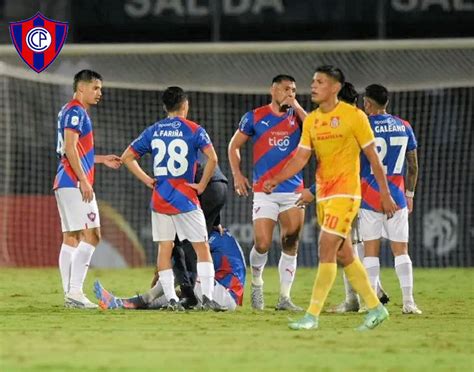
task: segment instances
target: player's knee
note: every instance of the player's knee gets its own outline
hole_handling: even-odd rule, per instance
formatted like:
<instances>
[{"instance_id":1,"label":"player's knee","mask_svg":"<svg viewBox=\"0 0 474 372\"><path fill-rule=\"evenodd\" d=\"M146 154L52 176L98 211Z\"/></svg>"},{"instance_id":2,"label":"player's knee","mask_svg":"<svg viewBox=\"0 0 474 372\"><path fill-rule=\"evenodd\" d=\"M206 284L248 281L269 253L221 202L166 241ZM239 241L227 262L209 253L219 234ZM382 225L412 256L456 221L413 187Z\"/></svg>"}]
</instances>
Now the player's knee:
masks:
<instances>
[{"instance_id":1,"label":"player's knee","mask_svg":"<svg viewBox=\"0 0 474 372\"><path fill-rule=\"evenodd\" d=\"M298 232L291 234L283 235L282 238L282 246L285 253L296 254L296 253L298 249L299 235L299 230Z\"/></svg>"},{"instance_id":2,"label":"player's knee","mask_svg":"<svg viewBox=\"0 0 474 372\"><path fill-rule=\"evenodd\" d=\"M101 233L99 228L95 228L93 229L88 229L83 232L83 240L87 243L92 245L95 247L98 245L101 239Z\"/></svg>"},{"instance_id":3,"label":"player's knee","mask_svg":"<svg viewBox=\"0 0 474 372\"><path fill-rule=\"evenodd\" d=\"M255 249L258 253L263 254L269 251L272 241L271 239L259 239L255 241L254 246Z\"/></svg>"}]
</instances>

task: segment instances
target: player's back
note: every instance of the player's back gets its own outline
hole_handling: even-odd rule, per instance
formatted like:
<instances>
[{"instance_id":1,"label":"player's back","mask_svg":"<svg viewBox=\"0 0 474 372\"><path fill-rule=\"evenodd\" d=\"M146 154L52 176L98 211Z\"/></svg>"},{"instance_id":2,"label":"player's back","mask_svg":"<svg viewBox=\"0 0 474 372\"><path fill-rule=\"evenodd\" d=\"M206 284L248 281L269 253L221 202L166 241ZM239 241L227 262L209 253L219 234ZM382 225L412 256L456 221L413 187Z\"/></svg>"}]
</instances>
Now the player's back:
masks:
<instances>
[{"instance_id":1,"label":"player's back","mask_svg":"<svg viewBox=\"0 0 474 372\"><path fill-rule=\"evenodd\" d=\"M215 231L210 234L209 243L214 264L215 270L215 278L220 284L229 289L237 304L241 305L243 298L243 292L245 284L246 274L246 263L240 246L236 239L226 230L223 235Z\"/></svg>"},{"instance_id":2,"label":"player's back","mask_svg":"<svg viewBox=\"0 0 474 372\"><path fill-rule=\"evenodd\" d=\"M253 145L253 188L254 192L259 192L263 191L263 185L264 181L277 174L285 166L296 150L301 136L301 122L292 107L286 112L279 115L273 112L270 105L266 105L247 112L242 118L239 125L240 131L251 138ZM274 192L290 192L301 191L303 187L302 174L300 171L299 173L278 185Z\"/></svg>"},{"instance_id":3,"label":"player's back","mask_svg":"<svg viewBox=\"0 0 474 372\"><path fill-rule=\"evenodd\" d=\"M173 117L160 120L149 127L131 144L131 148L140 156L150 151L153 158L153 171L156 182L152 200L152 207L156 212L168 214L184 213L196 209L199 205L196 191L186 184L194 183L198 150L203 150L208 146L212 146L209 137L203 128L196 123L181 117Z\"/></svg>"},{"instance_id":4,"label":"player's back","mask_svg":"<svg viewBox=\"0 0 474 372\"><path fill-rule=\"evenodd\" d=\"M406 152L416 149L417 145L413 130L408 122L390 114L370 115L369 120L375 136L375 142L379 157L382 163L388 181L391 194L400 209L406 207L406 200L404 195L405 189L404 185L405 163ZM361 207L365 209L380 211L380 198L378 185L373 174L370 164L367 158L362 153L361 160L362 196L363 198Z\"/></svg>"},{"instance_id":5,"label":"player's back","mask_svg":"<svg viewBox=\"0 0 474 372\"><path fill-rule=\"evenodd\" d=\"M95 156L92 123L88 114L85 108L79 101L74 99L63 106L58 114L57 129L56 152L60 161L58 166L57 173L54 183L54 189L64 187L77 187L78 180L68 160L65 155L65 143L64 139L66 130L72 130L79 135L77 145L77 149L81 165L91 185L94 183L94 158Z\"/></svg>"}]
</instances>

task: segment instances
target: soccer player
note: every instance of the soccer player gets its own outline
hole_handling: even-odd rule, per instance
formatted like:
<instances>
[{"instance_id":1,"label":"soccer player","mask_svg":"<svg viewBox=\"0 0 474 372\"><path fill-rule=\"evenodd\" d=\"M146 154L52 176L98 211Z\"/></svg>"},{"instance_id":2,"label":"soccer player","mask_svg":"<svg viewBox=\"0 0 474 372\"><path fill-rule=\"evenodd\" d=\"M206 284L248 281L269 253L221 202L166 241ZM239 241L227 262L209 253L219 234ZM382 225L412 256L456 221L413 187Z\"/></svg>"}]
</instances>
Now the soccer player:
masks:
<instances>
[{"instance_id":1,"label":"soccer player","mask_svg":"<svg viewBox=\"0 0 474 372\"><path fill-rule=\"evenodd\" d=\"M83 285L94 250L100 240L100 221L97 203L93 188L94 180L95 163L101 163L113 169L119 168L121 164L120 158L115 155L95 155L92 122L88 114L89 108L100 101L102 94L102 76L96 72L89 70L83 70L74 75L73 89L74 93L71 101L64 105L58 115L56 152L59 158L59 163L53 186L60 216L63 235L63 240L59 256L59 266L65 299L65 306L75 308L98 308L83 294Z\"/></svg>"},{"instance_id":2,"label":"soccer player","mask_svg":"<svg viewBox=\"0 0 474 372\"><path fill-rule=\"evenodd\" d=\"M275 310L301 311L303 309L291 302L290 291L294 280L297 262L298 239L304 223L304 208L294 205L303 187L302 173L295 174L276 188L272 195L266 195L263 191L263 182L277 174L285 165L296 150L301 134L301 124L306 116L306 112L297 101L295 79L288 75L278 75L273 78L271 88L271 103L248 112L243 116L235 133L228 146L228 156L234 180L235 192L240 196L248 196L249 181L242 173L240 166L241 158L240 149L250 138L253 143L253 193L253 218L254 244L250 253L250 265L252 274L251 297L251 307L258 310L264 310L263 282L263 272L272 242L273 232L277 222L280 224L282 251L278 267L280 278L280 294Z\"/></svg>"},{"instance_id":3,"label":"soccer player","mask_svg":"<svg viewBox=\"0 0 474 372\"><path fill-rule=\"evenodd\" d=\"M210 235L209 243L215 271L215 275L214 300L220 305L231 311L242 305L244 290L246 270L245 261L240 246L236 240L227 230L223 229L222 234L217 231L212 231ZM99 305L104 309L113 309L117 308L132 309L159 309L166 308L167 302L161 287L158 283L151 289L145 293L129 298L117 298L103 288L97 280L94 285L94 289L96 296L99 300ZM194 288L194 293L202 304L202 289L201 285L198 281ZM199 309L201 305L196 306Z\"/></svg>"},{"instance_id":4,"label":"soccer player","mask_svg":"<svg viewBox=\"0 0 474 372\"><path fill-rule=\"evenodd\" d=\"M344 272L343 273L343 277L345 292L345 299L343 302L336 306L327 310L329 312L335 313L356 312L360 310L360 304L359 297L350 284ZM362 260L364 256L364 247L360 236L359 221L359 217L356 216L352 224L351 233L351 237L354 253ZM342 87L338 94L338 99L352 105L357 106L358 94L352 83L345 81ZM305 205L313 202L316 194L316 184L314 184L309 188L303 190L300 197L297 202L297 205ZM377 293L382 304L388 303L389 298L382 288L379 277L377 288Z\"/></svg>"},{"instance_id":5,"label":"soccer player","mask_svg":"<svg viewBox=\"0 0 474 372\"><path fill-rule=\"evenodd\" d=\"M139 137L132 142L122 155L122 160L132 174L153 191L151 203L152 213L151 212L153 240L158 243L157 265L160 283L170 307L179 310L182 306L178 301L174 284L174 276L171 263L171 257L176 233L181 241L186 239L190 241L197 255L197 272L202 288L204 309L226 310L213 300L214 280L214 269L208 243L208 235L204 216L197 197L205 190L217 163L217 155L205 130L196 123L186 119L189 108L188 98L181 87L167 87L162 96L163 103L168 116L145 129ZM208 159L200 182L194 184L197 155L200 149ZM152 153L154 179L143 171L136 160L147 153Z\"/></svg>"},{"instance_id":6,"label":"soccer player","mask_svg":"<svg viewBox=\"0 0 474 372\"><path fill-rule=\"evenodd\" d=\"M367 304L369 311L363 323L358 329L363 330L372 329L388 318L388 312L380 302L370 284L364 267L358 258L354 256L350 238L351 224L359 209L361 196L359 175L360 165L359 155L361 150L365 153L373 168L375 177L380 187L382 210L390 218L397 208L391 197L382 166L375 149L374 137L366 115L360 110L344 102L338 100L337 95L344 82L344 76L341 70L331 65L317 67L311 87L312 101L320 106L306 117L303 126L303 132L297 152L280 172L271 179L265 181L263 188L265 192L271 193L279 183L301 171L314 151L317 158L316 183L318 224L322 227L319 238L319 265L309 306L303 318L289 323L289 327L296 330L317 328L319 316L336 276L338 259L343 266L348 279L354 288Z\"/></svg>"},{"instance_id":7,"label":"soccer player","mask_svg":"<svg viewBox=\"0 0 474 372\"><path fill-rule=\"evenodd\" d=\"M379 257L381 237L389 239L392 251L395 258L395 270L398 277L403 296L402 314L422 314L414 302L413 293L413 274L412 263L408 253L408 241L409 233L408 216L413 208L413 198L418 175L417 148L417 143L413 130L408 122L386 112L389 101L389 91L382 85L373 84L366 87L364 99L364 108L369 117L370 124L375 134L375 143L386 174L389 182L389 187L398 208L393 217L389 219L382 212L380 208L380 192L369 162L363 154L361 161L362 191L362 201L360 214L361 234L364 241L365 255L363 262L367 270L371 284L375 289L380 273L380 266ZM405 159L408 167L405 173Z\"/></svg>"}]
</instances>

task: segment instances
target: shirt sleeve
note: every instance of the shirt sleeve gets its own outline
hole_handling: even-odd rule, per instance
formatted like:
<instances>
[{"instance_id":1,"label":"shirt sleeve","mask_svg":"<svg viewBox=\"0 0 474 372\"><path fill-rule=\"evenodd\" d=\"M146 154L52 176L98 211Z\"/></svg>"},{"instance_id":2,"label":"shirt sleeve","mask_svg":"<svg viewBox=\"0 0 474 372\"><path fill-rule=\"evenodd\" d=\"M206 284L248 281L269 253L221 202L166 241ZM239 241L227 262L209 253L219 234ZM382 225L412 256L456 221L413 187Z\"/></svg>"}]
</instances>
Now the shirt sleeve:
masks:
<instances>
[{"instance_id":1,"label":"shirt sleeve","mask_svg":"<svg viewBox=\"0 0 474 372\"><path fill-rule=\"evenodd\" d=\"M252 112L248 112L244 115L243 115L239 123L239 130L243 133L248 136L252 136L255 134L253 118L253 114Z\"/></svg>"},{"instance_id":2,"label":"shirt sleeve","mask_svg":"<svg viewBox=\"0 0 474 372\"><path fill-rule=\"evenodd\" d=\"M308 149L313 149L313 146L311 138L311 131L310 133L311 126L314 120L314 116L312 115L308 115L305 119L303 123L303 125L302 134L300 139L299 146Z\"/></svg>"},{"instance_id":3,"label":"shirt sleeve","mask_svg":"<svg viewBox=\"0 0 474 372\"><path fill-rule=\"evenodd\" d=\"M405 121L404 123L407 131L408 138L407 151L412 151L416 149L417 149L417 141L412 128L409 122Z\"/></svg>"},{"instance_id":4,"label":"shirt sleeve","mask_svg":"<svg viewBox=\"0 0 474 372\"><path fill-rule=\"evenodd\" d=\"M196 142L195 140L196 148L202 151L208 146L212 146L212 142L209 136L203 127L199 127L195 134Z\"/></svg>"},{"instance_id":5,"label":"shirt sleeve","mask_svg":"<svg viewBox=\"0 0 474 372\"><path fill-rule=\"evenodd\" d=\"M357 110L357 116L353 123L352 127L353 133L360 147L363 149L375 140L374 134L369 121L367 115L360 110Z\"/></svg>"},{"instance_id":6,"label":"shirt sleeve","mask_svg":"<svg viewBox=\"0 0 474 372\"><path fill-rule=\"evenodd\" d=\"M143 156L147 153L151 153L152 151L151 140L150 132L150 128L147 128L141 133L139 137L134 140L130 145L130 147L135 154L136 154L138 158Z\"/></svg>"},{"instance_id":7,"label":"shirt sleeve","mask_svg":"<svg viewBox=\"0 0 474 372\"><path fill-rule=\"evenodd\" d=\"M66 112L64 123L64 129L71 129L81 134L83 133L83 124L85 115L83 109L77 106L75 106L71 108Z\"/></svg>"}]
</instances>

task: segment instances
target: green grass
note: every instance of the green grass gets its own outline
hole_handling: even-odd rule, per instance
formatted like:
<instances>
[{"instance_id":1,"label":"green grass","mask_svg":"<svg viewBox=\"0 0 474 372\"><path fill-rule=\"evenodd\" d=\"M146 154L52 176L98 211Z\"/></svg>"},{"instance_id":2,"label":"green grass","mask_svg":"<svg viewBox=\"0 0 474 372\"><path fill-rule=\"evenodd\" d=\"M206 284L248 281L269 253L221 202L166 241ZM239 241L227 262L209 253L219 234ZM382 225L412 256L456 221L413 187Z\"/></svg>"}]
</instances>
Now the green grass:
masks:
<instances>
[{"instance_id":1,"label":"green grass","mask_svg":"<svg viewBox=\"0 0 474 372\"><path fill-rule=\"evenodd\" d=\"M0 269L0 371L25 370L63 371L68 370L124 370L247 371L308 371L383 370L392 371L413 370L430 372L434 370L474 370L473 299L474 269L415 269L415 292L418 305L425 313L421 316L401 316L401 295L393 268L383 270L383 285L392 297L388 307L392 318L374 331L359 333L353 330L363 320L360 314L321 316L319 331L290 331L286 326L288 314L274 311L273 307L277 299L277 270L269 267L265 271L265 298L267 307L264 312L253 312L249 305L249 289L246 294L244 307L233 313L172 313L156 311L121 311L71 310L63 308L58 271L54 269ZM85 289L92 300L92 281L98 277L107 288L119 295L131 295L146 288L152 276L152 269L102 270L89 271ZM299 269L293 291L293 298L296 303L306 305L309 301L315 270ZM343 298L342 281L339 277L328 299L328 305L336 303Z\"/></svg>"}]
</instances>

